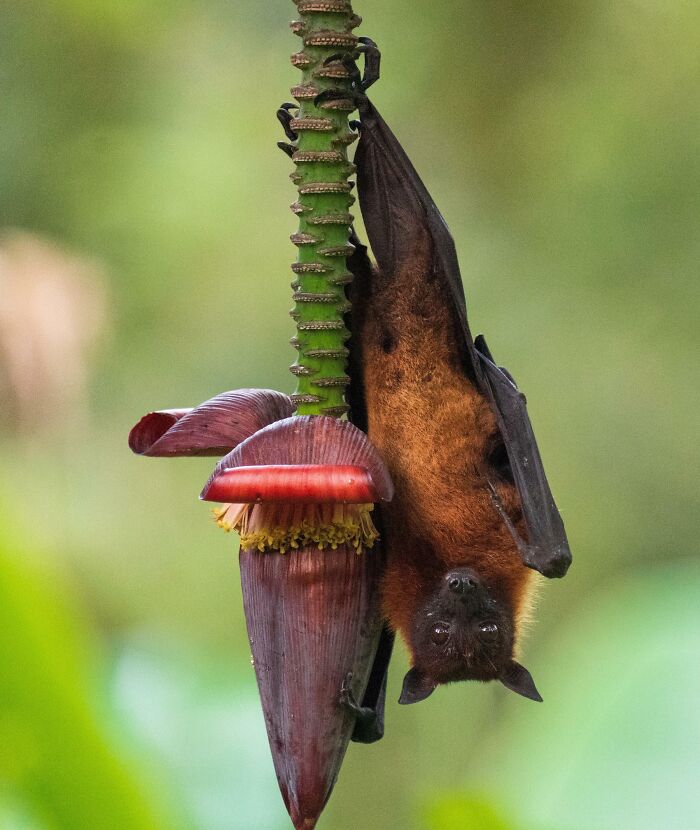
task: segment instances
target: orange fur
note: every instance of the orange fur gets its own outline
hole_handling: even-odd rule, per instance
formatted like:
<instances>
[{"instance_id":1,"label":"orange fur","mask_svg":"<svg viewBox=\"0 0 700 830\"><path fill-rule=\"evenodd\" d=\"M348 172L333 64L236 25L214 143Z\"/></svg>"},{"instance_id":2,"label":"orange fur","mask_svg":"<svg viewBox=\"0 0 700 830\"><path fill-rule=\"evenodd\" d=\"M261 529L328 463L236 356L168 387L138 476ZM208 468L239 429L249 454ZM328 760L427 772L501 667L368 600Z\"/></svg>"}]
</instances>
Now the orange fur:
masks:
<instances>
[{"instance_id":1,"label":"orange fur","mask_svg":"<svg viewBox=\"0 0 700 830\"><path fill-rule=\"evenodd\" d=\"M396 489L394 501L383 509L384 545L388 555L383 587L384 610L391 627L405 635L412 618L442 574L456 566L472 567L512 610L516 623L525 610L527 589L532 572L523 566L517 548L492 502L487 483L489 450L497 436L496 421L488 402L463 372L459 338L463 338L444 295L446 287L430 277L430 262L424 252L431 247L427 239L415 239L415 254L408 259L408 264L389 279L375 273L370 284L363 287L361 306L353 320L360 350L369 437L378 448L391 473ZM500 482L498 492L510 516L520 517L520 501L514 485ZM516 522L521 534L526 532L521 519Z\"/></svg>"}]
</instances>

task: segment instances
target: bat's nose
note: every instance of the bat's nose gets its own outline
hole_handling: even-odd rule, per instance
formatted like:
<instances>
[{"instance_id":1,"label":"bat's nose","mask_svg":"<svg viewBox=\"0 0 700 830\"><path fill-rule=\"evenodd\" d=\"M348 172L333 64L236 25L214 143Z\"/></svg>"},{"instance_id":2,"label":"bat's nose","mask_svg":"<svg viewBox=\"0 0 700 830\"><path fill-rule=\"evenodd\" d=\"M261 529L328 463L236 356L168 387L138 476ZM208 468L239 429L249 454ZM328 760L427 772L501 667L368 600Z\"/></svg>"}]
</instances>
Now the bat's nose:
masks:
<instances>
[{"instance_id":1,"label":"bat's nose","mask_svg":"<svg viewBox=\"0 0 700 830\"><path fill-rule=\"evenodd\" d=\"M456 571L448 574L446 578L447 586L452 593L459 595L464 595L469 593L476 589L479 583L471 572Z\"/></svg>"}]
</instances>

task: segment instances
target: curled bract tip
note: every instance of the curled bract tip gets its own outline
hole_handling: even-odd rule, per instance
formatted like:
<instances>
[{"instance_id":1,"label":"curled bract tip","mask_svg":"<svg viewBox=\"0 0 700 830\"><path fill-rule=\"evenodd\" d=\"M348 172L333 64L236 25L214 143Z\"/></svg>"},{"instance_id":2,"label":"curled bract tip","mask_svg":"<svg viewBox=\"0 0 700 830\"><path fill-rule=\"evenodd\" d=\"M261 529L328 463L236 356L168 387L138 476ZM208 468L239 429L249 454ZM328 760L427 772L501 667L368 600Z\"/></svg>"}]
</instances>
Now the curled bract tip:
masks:
<instances>
[{"instance_id":1,"label":"curled bract tip","mask_svg":"<svg viewBox=\"0 0 700 830\"><path fill-rule=\"evenodd\" d=\"M154 457L192 456L221 456L263 427L291 415L294 407L289 396L274 390L260 389L242 389L222 393L191 409L179 409L155 411L147 414L133 427L129 435L129 446L136 454Z\"/></svg>"},{"instance_id":2,"label":"curled bract tip","mask_svg":"<svg viewBox=\"0 0 700 830\"><path fill-rule=\"evenodd\" d=\"M183 417L192 411L192 409L174 409L155 411L144 415L130 431L128 441L130 449L135 453L141 455L148 455L150 451L166 433Z\"/></svg>"}]
</instances>

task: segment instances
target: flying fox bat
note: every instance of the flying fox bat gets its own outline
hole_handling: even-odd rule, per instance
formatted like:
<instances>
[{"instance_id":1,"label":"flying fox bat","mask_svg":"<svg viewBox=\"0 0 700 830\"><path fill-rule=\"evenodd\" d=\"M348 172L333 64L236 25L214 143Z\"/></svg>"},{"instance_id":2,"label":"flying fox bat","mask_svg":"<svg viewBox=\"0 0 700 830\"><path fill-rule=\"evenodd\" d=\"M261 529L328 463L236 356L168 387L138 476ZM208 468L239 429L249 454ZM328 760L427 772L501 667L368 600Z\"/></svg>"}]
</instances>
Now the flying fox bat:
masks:
<instances>
[{"instance_id":1,"label":"flying fox bat","mask_svg":"<svg viewBox=\"0 0 700 830\"><path fill-rule=\"evenodd\" d=\"M355 159L360 206L377 268L372 266L365 248L353 232L355 251L347 263L355 278L348 292L352 301L349 399L352 421L366 431L387 464L396 488L393 502L381 507L381 531L388 562L383 580L383 608L387 623L361 706L344 687L340 701L357 715L354 740L370 742L382 736L387 668L396 631L407 643L412 665L405 678L399 703L413 703L427 698L439 684L467 679L496 680L527 698L541 700L530 673L514 659L520 625L525 614L533 569L548 577L563 577L572 561L564 527L549 488L523 397L509 372L497 365L482 336L472 339L455 246L444 219L397 139L364 92L378 75L378 53L369 39L363 39L366 62L376 76L355 81L360 137ZM347 97L347 92L329 90L318 97Z\"/></svg>"},{"instance_id":2,"label":"flying fox bat","mask_svg":"<svg viewBox=\"0 0 700 830\"><path fill-rule=\"evenodd\" d=\"M393 502L381 508L383 539L388 561L383 581L383 608L388 625L362 705L355 707L358 718L355 740L365 740L382 732L386 665L390 656L391 632L399 631L408 646L412 666L404 680L400 703L423 701L439 684L466 679L500 680L506 687L533 700L542 700L528 671L513 659L520 625L526 612L533 568L548 577L563 577L572 560L562 521L549 488L523 396L510 374L496 363L482 336L472 339L454 243L443 218L401 145L371 102L359 94L360 138L355 158L360 206L377 267L371 266L365 247L354 237L356 249L348 264L353 273L350 410L356 423L366 430L390 470L396 490Z\"/></svg>"}]
</instances>

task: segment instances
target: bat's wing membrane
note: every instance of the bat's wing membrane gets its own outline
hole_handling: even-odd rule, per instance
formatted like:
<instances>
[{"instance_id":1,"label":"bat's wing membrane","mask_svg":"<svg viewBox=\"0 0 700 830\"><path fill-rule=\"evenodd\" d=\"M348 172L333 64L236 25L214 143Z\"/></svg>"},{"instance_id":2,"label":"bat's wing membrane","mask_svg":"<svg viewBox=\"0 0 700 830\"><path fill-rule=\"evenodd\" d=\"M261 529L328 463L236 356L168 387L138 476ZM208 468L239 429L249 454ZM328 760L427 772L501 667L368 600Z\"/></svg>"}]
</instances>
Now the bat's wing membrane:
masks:
<instances>
[{"instance_id":1,"label":"bat's wing membrane","mask_svg":"<svg viewBox=\"0 0 700 830\"><path fill-rule=\"evenodd\" d=\"M550 489L527 410L525 396L519 391L510 373L496 365L482 336L476 338L476 351L481 362L489 396L507 452L514 481L519 493L528 534L527 544L518 539L524 563L549 577L563 577L571 562L571 555L563 523Z\"/></svg>"},{"instance_id":2,"label":"bat's wing membrane","mask_svg":"<svg viewBox=\"0 0 700 830\"><path fill-rule=\"evenodd\" d=\"M392 273L409 258L425 258L425 264L449 291L452 301L449 305L456 317L456 323L465 333L465 368L472 379L478 381L480 368L475 355L467 318L466 303L454 242L445 221L408 157L395 136L371 102L367 101L360 108L362 131L355 157L360 205L370 244L381 273ZM429 245L422 244L426 235Z\"/></svg>"},{"instance_id":3,"label":"bat's wing membrane","mask_svg":"<svg viewBox=\"0 0 700 830\"><path fill-rule=\"evenodd\" d=\"M381 633L379 643L361 706L364 717L357 718L351 740L362 743L372 743L382 738L384 734L385 720L385 707L388 670L393 648L395 635L385 623Z\"/></svg>"},{"instance_id":4,"label":"bat's wing membrane","mask_svg":"<svg viewBox=\"0 0 700 830\"><path fill-rule=\"evenodd\" d=\"M362 131L355 158L360 204L371 247L381 272L390 274L400 268L407 257L424 256L426 272L440 278L448 291L456 321L464 335L465 371L489 399L502 435L516 486L519 493L528 534L527 542L519 538L507 515L499 508L518 544L524 563L550 577L563 577L572 560L562 520L552 497L526 407L525 399L508 373L495 364L482 337L475 344L468 325L466 303L454 242L442 216L401 145L371 102L365 101L360 109ZM427 235L430 245L415 245Z\"/></svg>"}]
</instances>

